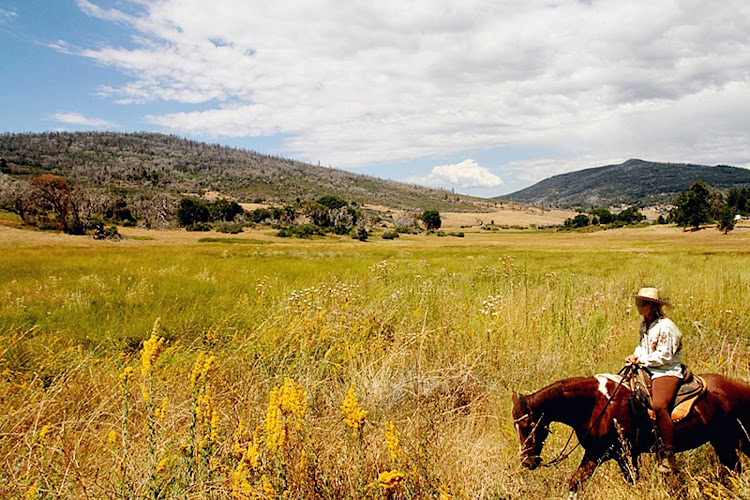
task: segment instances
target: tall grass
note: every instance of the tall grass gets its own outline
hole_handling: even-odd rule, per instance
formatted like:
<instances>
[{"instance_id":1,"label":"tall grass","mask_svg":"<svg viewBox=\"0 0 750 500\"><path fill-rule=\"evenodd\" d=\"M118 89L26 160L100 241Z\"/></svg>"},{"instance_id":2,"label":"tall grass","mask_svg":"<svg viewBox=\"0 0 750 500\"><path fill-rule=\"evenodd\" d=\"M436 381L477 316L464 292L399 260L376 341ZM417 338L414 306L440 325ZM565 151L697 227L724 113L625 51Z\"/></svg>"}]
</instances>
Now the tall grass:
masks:
<instances>
[{"instance_id":1,"label":"tall grass","mask_svg":"<svg viewBox=\"0 0 750 500\"><path fill-rule=\"evenodd\" d=\"M580 454L554 469L530 472L519 467L517 437L510 418L510 390L531 391L562 377L617 371L637 341L637 316L631 296L643 284L664 288L675 306L669 312L684 334L687 361L697 372L713 371L749 380L750 278L745 237L724 239L647 229L573 236L544 233L469 234L460 242L421 237L363 243L346 239L249 245L145 242L76 245L5 244L0 259L0 386L0 497L174 498L486 498L548 498L562 495ZM678 485L661 480L645 458L645 479L636 486L625 486L615 465L604 465L585 489L583 498L728 498L750 492L750 480L741 478L720 484L713 452L704 448L682 454L682 475ZM559 425L546 446L550 457L567 439L567 430Z\"/></svg>"}]
</instances>

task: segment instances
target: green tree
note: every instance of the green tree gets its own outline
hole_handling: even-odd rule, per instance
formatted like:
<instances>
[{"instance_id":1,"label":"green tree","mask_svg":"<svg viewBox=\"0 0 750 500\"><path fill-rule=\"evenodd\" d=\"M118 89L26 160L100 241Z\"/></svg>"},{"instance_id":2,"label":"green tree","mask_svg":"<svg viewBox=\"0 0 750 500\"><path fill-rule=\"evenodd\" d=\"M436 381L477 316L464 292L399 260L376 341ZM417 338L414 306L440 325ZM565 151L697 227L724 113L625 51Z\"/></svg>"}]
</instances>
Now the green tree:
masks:
<instances>
[{"instance_id":1,"label":"green tree","mask_svg":"<svg viewBox=\"0 0 750 500\"><path fill-rule=\"evenodd\" d=\"M721 212L719 219L718 226L721 231L725 234L734 229L735 221L735 213L733 209L727 204L725 204Z\"/></svg>"},{"instance_id":2,"label":"green tree","mask_svg":"<svg viewBox=\"0 0 750 500\"><path fill-rule=\"evenodd\" d=\"M236 217L244 212L241 206L237 202L220 199L210 204L209 209L211 221L224 221L229 222L233 221Z\"/></svg>"},{"instance_id":3,"label":"green tree","mask_svg":"<svg viewBox=\"0 0 750 500\"><path fill-rule=\"evenodd\" d=\"M349 205L346 201L339 197L332 195L327 195L318 199L316 202L327 207L330 209L337 209Z\"/></svg>"},{"instance_id":4,"label":"green tree","mask_svg":"<svg viewBox=\"0 0 750 500\"><path fill-rule=\"evenodd\" d=\"M572 219L571 222L572 227L578 228L585 227L590 225L590 220L588 216L584 214L579 214Z\"/></svg>"},{"instance_id":5,"label":"green tree","mask_svg":"<svg viewBox=\"0 0 750 500\"><path fill-rule=\"evenodd\" d=\"M617 214L616 219L621 222L625 224L636 224L647 218L639 211L637 207L631 206Z\"/></svg>"},{"instance_id":6,"label":"green tree","mask_svg":"<svg viewBox=\"0 0 750 500\"><path fill-rule=\"evenodd\" d=\"M670 213L673 221L678 225L684 227L692 227L699 230L701 224L710 222L709 212L711 205L711 193L707 185L703 181L698 180L686 191L680 192L674 200L674 207Z\"/></svg>"},{"instance_id":7,"label":"green tree","mask_svg":"<svg viewBox=\"0 0 750 500\"><path fill-rule=\"evenodd\" d=\"M746 214L750 211L750 187L746 187L742 188L731 188L728 193L727 198L727 204L737 212L735 213Z\"/></svg>"},{"instance_id":8,"label":"green tree","mask_svg":"<svg viewBox=\"0 0 750 500\"><path fill-rule=\"evenodd\" d=\"M210 217L209 211L205 203L201 200L190 198L182 198L177 211L177 215L181 226L190 226L199 223L205 223L209 221Z\"/></svg>"},{"instance_id":9,"label":"green tree","mask_svg":"<svg viewBox=\"0 0 750 500\"><path fill-rule=\"evenodd\" d=\"M440 228L442 224L441 218L439 212L436 210L426 210L421 214L420 219L425 223L427 230L436 230Z\"/></svg>"},{"instance_id":10,"label":"green tree","mask_svg":"<svg viewBox=\"0 0 750 500\"><path fill-rule=\"evenodd\" d=\"M598 208L591 211L590 214L598 219L600 224L608 224L614 222L615 218L613 214L607 209L603 208Z\"/></svg>"}]
</instances>

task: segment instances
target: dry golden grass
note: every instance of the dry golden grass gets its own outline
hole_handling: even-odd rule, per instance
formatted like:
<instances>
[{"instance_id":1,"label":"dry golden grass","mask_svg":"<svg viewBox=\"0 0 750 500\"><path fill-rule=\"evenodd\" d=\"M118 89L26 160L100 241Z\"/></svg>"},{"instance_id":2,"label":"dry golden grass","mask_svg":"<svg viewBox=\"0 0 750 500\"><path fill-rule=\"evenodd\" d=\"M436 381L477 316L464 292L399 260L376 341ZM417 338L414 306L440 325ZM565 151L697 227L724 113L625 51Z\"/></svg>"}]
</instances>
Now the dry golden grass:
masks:
<instances>
[{"instance_id":1,"label":"dry golden grass","mask_svg":"<svg viewBox=\"0 0 750 500\"><path fill-rule=\"evenodd\" d=\"M750 230L742 227L726 236L712 230L689 233L669 226L586 233L557 233L534 231L466 232L464 239L410 234L389 242L374 237L368 242L332 237L305 241L276 238L260 230L231 235L121 228L123 235L155 239L112 242L0 227L0 402L0 498L274 498L561 498L581 452L557 468L529 472L519 467L517 438L510 415L511 390L531 391L562 377L617 371L636 342L637 316L630 297L640 285L655 284L666 290L675 305L670 314L685 334L686 359L695 368L749 380L750 268L747 264ZM613 463L602 466L580 497L601 499L738 498L750 493L750 480L744 476L720 484L713 452L705 448L681 455L682 472L677 483L664 482L646 456L644 479L636 486L626 486ZM544 454L553 457L567 438L567 428L556 424ZM198 241L206 236L249 240L245 245Z\"/></svg>"}]
</instances>

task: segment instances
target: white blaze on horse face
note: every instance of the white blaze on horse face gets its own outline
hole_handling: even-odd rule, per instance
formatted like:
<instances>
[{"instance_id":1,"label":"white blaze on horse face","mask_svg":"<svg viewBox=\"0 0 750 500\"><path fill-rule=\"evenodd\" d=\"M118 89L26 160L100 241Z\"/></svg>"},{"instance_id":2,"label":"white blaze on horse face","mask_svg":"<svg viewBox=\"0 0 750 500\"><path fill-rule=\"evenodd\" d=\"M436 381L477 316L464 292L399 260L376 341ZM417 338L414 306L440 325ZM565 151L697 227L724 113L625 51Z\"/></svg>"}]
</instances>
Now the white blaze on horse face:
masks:
<instances>
[{"instance_id":1,"label":"white blaze on horse face","mask_svg":"<svg viewBox=\"0 0 750 500\"><path fill-rule=\"evenodd\" d=\"M514 423L514 427L515 427L519 437L519 453L520 455L523 451L523 443L524 441L523 436L521 432L519 423L515 422L517 423Z\"/></svg>"},{"instance_id":2,"label":"white blaze on horse face","mask_svg":"<svg viewBox=\"0 0 750 500\"><path fill-rule=\"evenodd\" d=\"M596 378L599 382L598 390L601 393L605 396L605 398L609 399L610 395L607 389L607 383L609 380L605 377L601 375L596 375Z\"/></svg>"}]
</instances>

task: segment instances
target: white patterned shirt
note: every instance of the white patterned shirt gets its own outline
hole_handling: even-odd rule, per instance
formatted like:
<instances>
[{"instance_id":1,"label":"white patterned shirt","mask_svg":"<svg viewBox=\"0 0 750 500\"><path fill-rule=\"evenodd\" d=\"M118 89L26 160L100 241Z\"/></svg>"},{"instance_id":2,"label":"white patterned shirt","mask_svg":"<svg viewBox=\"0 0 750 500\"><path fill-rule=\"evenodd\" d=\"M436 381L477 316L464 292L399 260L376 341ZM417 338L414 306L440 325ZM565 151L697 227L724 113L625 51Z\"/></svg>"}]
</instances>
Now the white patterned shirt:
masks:
<instances>
[{"instance_id":1,"label":"white patterned shirt","mask_svg":"<svg viewBox=\"0 0 750 500\"><path fill-rule=\"evenodd\" d=\"M682 334L673 321L667 318L660 318L647 326L645 321L640 324L640 343L635 349L633 354L638 357L639 364L648 368L652 373L652 379L667 375L682 378Z\"/></svg>"}]
</instances>

